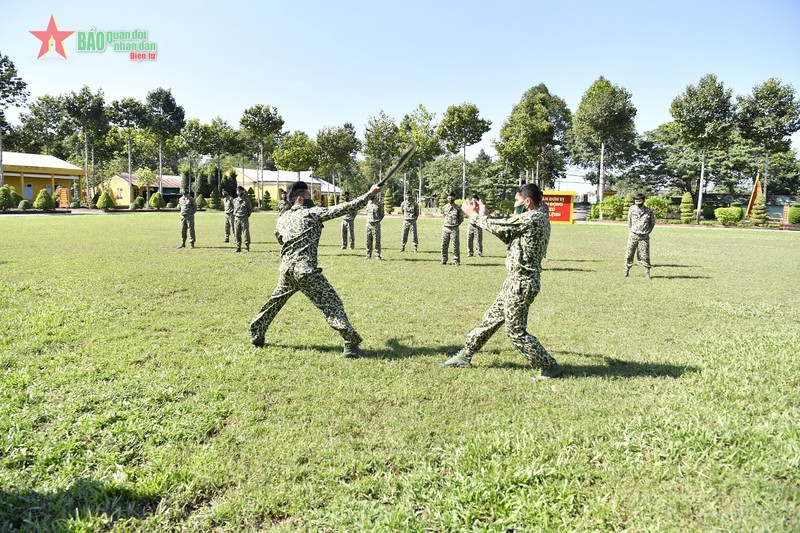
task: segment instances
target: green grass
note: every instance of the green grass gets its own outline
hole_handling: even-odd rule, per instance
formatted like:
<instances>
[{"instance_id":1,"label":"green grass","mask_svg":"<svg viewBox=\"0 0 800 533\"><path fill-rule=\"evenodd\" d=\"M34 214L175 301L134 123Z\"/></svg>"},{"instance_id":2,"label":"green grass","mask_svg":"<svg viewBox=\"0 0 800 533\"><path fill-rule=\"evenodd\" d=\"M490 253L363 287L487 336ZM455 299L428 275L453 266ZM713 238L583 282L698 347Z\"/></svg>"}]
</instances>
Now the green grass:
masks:
<instances>
[{"instance_id":1,"label":"green grass","mask_svg":"<svg viewBox=\"0 0 800 533\"><path fill-rule=\"evenodd\" d=\"M637 265L626 280L621 275L626 233L623 225L554 226L540 294L532 308L528 326L566 369L565 378L541 383L500 331L474 359L472 369L441 369L437 365L456 350L498 292L505 274L503 244L485 234L485 258L466 258L466 227L462 228L462 268L439 265L440 218L420 220L420 253L399 252L400 219L383 220L384 262L363 260L364 218L356 219L357 251L339 250L339 220L326 224L319 260L374 358L343 360L341 340L307 299L298 293L275 319L262 351L249 346L247 326L275 286L279 249L273 238L274 215L252 216L253 253L236 255L222 240L223 215L207 212L197 214L198 249L177 250L179 230L177 213L0 217L0 435L0 529L60 530L381 531L689 530L796 531L800 528L800 233L658 226L652 235L653 280L648 283Z\"/></svg>"}]
</instances>

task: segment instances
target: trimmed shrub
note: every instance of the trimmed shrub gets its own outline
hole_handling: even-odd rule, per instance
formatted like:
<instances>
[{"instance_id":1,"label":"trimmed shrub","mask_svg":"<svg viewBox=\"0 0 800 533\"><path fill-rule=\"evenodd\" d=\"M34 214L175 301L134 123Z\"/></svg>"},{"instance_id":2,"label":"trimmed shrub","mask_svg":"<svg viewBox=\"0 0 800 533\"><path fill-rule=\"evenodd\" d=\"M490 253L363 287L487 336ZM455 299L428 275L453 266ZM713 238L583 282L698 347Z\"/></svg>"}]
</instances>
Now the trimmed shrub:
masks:
<instances>
[{"instance_id":1,"label":"trimmed shrub","mask_svg":"<svg viewBox=\"0 0 800 533\"><path fill-rule=\"evenodd\" d=\"M18 194L13 186L8 186L9 188L13 206L14 205L17 205L25 199L21 196L23 195Z\"/></svg>"},{"instance_id":2,"label":"trimmed shrub","mask_svg":"<svg viewBox=\"0 0 800 533\"><path fill-rule=\"evenodd\" d=\"M724 226L734 226L738 222L739 218L738 208L732 208L718 208L714 210L714 215L719 222Z\"/></svg>"},{"instance_id":3,"label":"trimmed shrub","mask_svg":"<svg viewBox=\"0 0 800 533\"><path fill-rule=\"evenodd\" d=\"M269 192L270 191L264 191L264 193L261 202L261 208L265 210L270 210L272 209L272 205L271 196Z\"/></svg>"},{"instance_id":4,"label":"trimmed shrub","mask_svg":"<svg viewBox=\"0 0 800 533\"><path fill-rule=\"evenodd\" d=\"M383 207L386 214L391 214L394 209L394 199L390 189L388 187L383 194Z\"/></svg>"},{"instance_id":5,"label":"trimmed shrub","mask_svg":"<svg viewBox=\"0 0 800 533\"><path fill-rule=\"evenodd\" d=\"M70 208L80 208L80 202L76 199L70 203Z\"/></svg>"},{"instance_id":6,"label":"trimmed shrub","mask_svg":"<svg viewBox=\"0 0 800 533\"><path fill-rule=\"evenodd\" d=\"M629 206L625 204L625 201L621 196L615 195L606 198L600 202L600 209L605 220L626 220L627 214L627 209Z\"/></svg>"},{"instance_id":7,"label":"trimmed shrub","mask_svg":"<svg viewBox=\"0 0 800 533\"><path fill-rule=\"evenodd\" d=\"M750 219L751 224L757 226L761 226L766 225L767 221L767 210L763 194L759 194L756 198L752 209L752 213Z\"/></svg>"},{"instance_id":8,"label":"trimmed shrub","mask_svg":"<svg viewBox=\"0 0 800 533\"><path fill-rule=\"evenodd\" d=\"M598 204L592 204L589 213L588 218L592 220L597 220L599 217L599 213L600 209Z\"/></svg>"},{"instance_id":9,"label":"trimmed shrub","mask_svg":"<svg viewBox=\"0 0 800 533\"><path fill-rule=\"evenodd\" d=\"M37 196L32 206L37 209L47 210L51 210L55 208L55 203L52 197L46 189L42 189Z\"/></svg>"},{"instance_id":10,"label":"trimmed shrub","mask_svg":"<svg viewBox=\"0 0 800 533\"><path fill-rule=\"evenodd\" d=\"M646 206L653 210L653 212L656 218L661 219L667 218L666 217L669 209L670 203L668 199L655 196L651 196L646 199L644 203Z\"/></svg>"},{"instance_id":11,"label":"trimmed shrub","mask_svg":"<svg viewBox=\"0 0 800 533\"><path fill-rule=\"evenodd\" d=\"M680 204L681 222L684 224L691 224L695 219L695 211L692 196L690 192L686 192L683 196Z\"/></svg>"},{"instance_id":12,"label":"trimmed shrub","mask_svg":"<svg viewBox=\"0 0 800 533\"><path fill-rule=\"evenodd\" d=\"M503 216L509 216L513 213L514 207L514 200L503 200L498 202L496 206L496 210Z\"/></svg>"},{"instance_id":13,"label":"trimmed shrub","mask_svg":"<svg viewBox=\"0 0 800 533\"><path fill-rule=\"evenodd\" d=\"M495 196L492 191L488 191L483 199L483 203L487 206L487 212L491 212L494 210L496 201Z\"/></svg>"},{"instance_id":14,"label":"trimmed shrub","mask_svg":"<svg viewBox=\"0 0 800 533\"><path fill-rule=\"evenodd\" d=\"M251 207L252 205L254 209L258 207L258 202L253 187L249 187L246 192L246 193L249 198L251 202Z\"/></svg>"},{"instance_id":15,"label":"trimmed shrub","mask_svg":"<svg viewBox=\"0 0 800 533\"><path fill-rule=\"evenodd\" d=\"M163 196L160 192L156 192L151 195L149 202L149 206L158 210L165 207L166 203Z\"/></svg>"},{"instance_id":16,"label":"trimmed shrub","mask_svg":"<svg viewBox=\"0 0 800 533\"><path fill-rule=\"evenodd\" d=\"M198 195L195 201L197 208L200 209L205 208L208 204L205 199L202 195ZM213 191L212 194L213 196Z\"/></svg>"},{"instance_id":17,"label":"trimmed shrub","mask_svg":"<svg viewBox=\"0 0 800 533\"><path fill-rule=\"evenodd\" d=\"M4 185L6 186L0 187L0 210L5 210L11 208L16 205L13 201L11 194L11 189L8 185Z\"/></svg>"},{"instance_id":18,"label":"trimmed shrub","mask_svg":"<svg viewBox=\"0 0 800 533\"><path fill-rule=\"evenodd\" d=\"M167 207L171 209L174 208L176 208L177 205L175 201L173 200L172 200L167 203Z\"/></svg>"},{"instance_id":19,"label":"trimmed shrub","mask_svg":"<svg viewBox=\"0 0 800 533\"><path fill-rule=\"evenodd\" d=\"M29 209L31 209L32 205L28 200L24 199L18 204L18 209L23 210L21 211L26 211Z\"/></svg>"},{"instance_id":20,"label":"trimmed shrub","mask_svg":"<svg viewBox=\"0 0 800 533\"><path fill-rule=\"evenodd\" d=\"M800 224L800 203L792 203L789 209L788 220L789 224Z\"/></svg>"},{"instance_id":21,"label":"trimmed shrub","mask_svg":"<svg viewBox=\"0 0 800 533\"><path fill-rule=\"evenodd\" d=\"M144 208L146 204L146 199L141 196L137 196L134 202L138 209L142 209Z\"/></svg>"},{"instance_id":22,"label":"trimmed shrub","mask_svg":"<svg viewBox=\"0 0 800 533\"><path fill-rule=\"evenodd\" d=\"M107 211L112 210L115 206L113 200L107 191L103 191L99 197L97 203L97 208Z\"/></svg>"},{"instance_id":23,"label":"trimmed shrub","mask_svg":"<svg viewBox=\"0 0 800 533\"><path fill-rule=\"evenodd\" d=\"M707 220L712 220L715 216L716 204L713 202L705 202L702 207L701 213L703 218Z\"/></svg>"}]
</instances>

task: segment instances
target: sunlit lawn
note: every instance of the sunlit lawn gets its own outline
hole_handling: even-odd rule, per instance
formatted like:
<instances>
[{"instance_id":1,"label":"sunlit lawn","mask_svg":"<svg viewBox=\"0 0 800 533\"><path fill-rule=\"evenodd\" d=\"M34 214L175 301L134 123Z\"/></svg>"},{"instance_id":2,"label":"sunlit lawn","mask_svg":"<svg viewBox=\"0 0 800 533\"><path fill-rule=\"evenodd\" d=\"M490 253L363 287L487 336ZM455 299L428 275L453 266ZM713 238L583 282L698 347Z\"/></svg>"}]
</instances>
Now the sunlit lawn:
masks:
<instances>
[{"instance_id":1,"label":"sunlit lawn","mask_svg":"<svg viewBox=\"0 0 800 533\"><path fill-rule=\"evenodd\" d=\"M456 350L497 294L505 274L503 244L485 234L485 258L466 258L466 226L462 226L462 267L439 265L440 219L420 219L420 253L399 253L400 218L383 220L383 261L364 261L364 217L356 218L357 251L339 250L339 220L326 223L319 260L373 358L343 360L341 340L304 296L297 294L276 318L261 351L248 345L247 325L275 286L279 254L272 213L252 215L253 252L239 255L223 241L221 213L197 213L198 248L180 250L177 213L0 217L0 529L241 530L419 531L488 530L679 530L798 531L800 525L800 233L658 226L652 235L653 279L649 283L637 265L627 280L621 276L626 234L624 225L554 226L540 294L532 308L528 326L568 371L564 379L539 383L501 330L475 358L473 369L441 369L437 365Z\"/></svg>"}]
</instances>

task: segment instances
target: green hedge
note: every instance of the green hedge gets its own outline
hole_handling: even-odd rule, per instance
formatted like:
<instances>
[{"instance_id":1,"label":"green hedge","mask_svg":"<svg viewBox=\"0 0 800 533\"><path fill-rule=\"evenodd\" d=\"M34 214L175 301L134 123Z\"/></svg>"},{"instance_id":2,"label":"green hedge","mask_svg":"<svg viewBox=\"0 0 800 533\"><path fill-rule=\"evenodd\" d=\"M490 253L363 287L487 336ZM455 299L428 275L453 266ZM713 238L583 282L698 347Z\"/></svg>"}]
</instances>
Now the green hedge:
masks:
<instances>
[{"instance_id":1,"label":"green hedge","mask_svg":"<svg viewBox=\"0 0 800 533\"><path fill-rule=\"evenodd\" d=\"M656 218L658 219L662 219L666 218L669 209L670 203L668 199L656 196L650 196L645 201L645 206L649 207L653 211Z\"/></svg>"},{"instance_id":2,"label":"green hedge","mask_svg":"<svg viewBox=\"0 0 800 533\"><path fill-rule=\"evenodd\" d=\"M714 214L717 220L724 226L731 226L736 225L739 220L739 214L740 208L730 207L728 208L719 208L715 209Z\"/></svg>"},{"instance_id":3,"label":"green hedge","mask_svg":"<svg viewBox=\"0 0 800 533\"><path fill-rule=\"evenodd\" d=\"M800 224L800 203L791 203L789 210L788 220L789 224Z\"/></svg>"}]
</instances>

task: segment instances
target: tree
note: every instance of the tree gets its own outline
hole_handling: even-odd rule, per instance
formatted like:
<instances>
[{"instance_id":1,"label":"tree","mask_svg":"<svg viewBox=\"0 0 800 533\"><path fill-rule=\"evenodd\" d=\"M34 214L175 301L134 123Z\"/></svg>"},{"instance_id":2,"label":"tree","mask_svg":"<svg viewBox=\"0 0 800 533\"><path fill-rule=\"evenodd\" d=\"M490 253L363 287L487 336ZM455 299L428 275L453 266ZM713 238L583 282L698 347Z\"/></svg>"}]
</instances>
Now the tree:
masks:
<instances>
[{"instance_id":1,"label":"tree","mask_svg":"<svg viewBox=\"0 0 800 533\"><path fill-rule=\"evenodd\" d=\"M163 151L164 143L169 139L179 134L185 123L185 112L183 107L177 105L170 89L158 88L148 93L146 99L149 115L147 119L149 127L154 133L158 139L159 157L158 176L159 192L163 193Z\"/></svg>"},{"instance_id":2,"label":"tree","mask_svg":"<svg viewBox=\"0 0 800 533\"><path fill-rule=\"evenodd\" d=\"M634 148L635 132L634 121L637 111L631 100L631 94L625 89L613 84L601 75L584 94L574 117L570 146L573 159L576 164L586 166L590 165L598 167L598 202L602 200L605 187L606 166L619 168L630 160ZM599 216L602 220L602 209Z\"/></svg>"},{"instance_id":3,"label":"tree","mask_svg":"<svg viewBox=\"0 0 800 533\"><path fill-rule=\"evenodd\" d=\"M209 209L216 210L221 210L223 206L220 199L220 191L216 188L212 188L208 205Z\"/></svg>"},{"instance_id":4,"label":"tree","mask_svg":"<svg viewBox=\"0 0 800 533\"><path fill-rule=\"evenodd\" d=\"M407 164L407 168L417 167L419 180L418 187L418 198L422 199L424 191L423 166L432 161L444 153L442 142L436 132L438 126L434 124L435 113L431 113L421 104L402 119L399 131L400 142L405 146L412 142L416 143L416 149L411 159ZM405 193L405 181L404 183L404 195Z\"/></svg>"},{"instance_id":5,"label":"tree","mask_svg":"<svg viewBox=\"0 0 800 533\"><path fill-rule=\"evenodd\" d=\"M151 208L156 208L154 209L159 210L165 207L166 203L161 192L157 191L150 197L149 204Z\"/></svg>"},{"instance_id":6,"label":"tree","mask_svg":"<svg viewBox=\"0 0 800 533\"><path fill-rule=\"evenodd\" d=\"M729 133L733 125L732 91L724 88L723 84L711 73L701 78L697 86L687 85L685 92L674 99L670 107L670 111L677 124L679 134L684 141L700 152L701 156L701 166L700 177L698 185L697 218L698 224L701 211L705 174L705 160L707 151L720 143Z\"/></svg>"},{"instance_id":7,"label":"tree","mask_svg":"<svg viewBox=\"0 0 800 533\"><path fill-rule=\"evenodd\" d=\"M311 169L317 164L317 150L316 143L305 133L301 131L297 131L284 136L280 145L274 152L274 157L276 165L281 169L298 172L298 180L299 178L299 172Z\"/></svg>"},{"instance_id":8,"label":"tree","mask_svg":"<svg viewBox=\"0 0 800 533\"><path fill-rule=\"evenodd\" d=\"M381 110L378 116L369 118L365 130L365 145L364 150L371 167L377 166L377 181L383 177L383 169L389 166L392 159L399 154L399 130L393 119L387 116L385 112Z\"/></svg>"},{"instance_id":9,"label":"tree","mask_svg":"<svg viewBox=\"0 0 800 533\"><path fill-rule=\"evenodd\" d=\"M767 209L765 200L765 196L762 194L758 194L754 202L750 219L751 225L760 226L766 225L768 217L767 216Z\"/></svg>"},{"instance_id":10,"label":"tree","mask_svg":"<svg viewBox=\"0 0 800 533\"><path fill-rule=\"evenodd\" d=\"M140 168L135 172L135 176L137 180L137 185L140 190L143 186L145 189L145 197L149 202L150 196L150 186L157 182L157 177L153 171L148 167L143 167L145 168Z\"/></svg>"},{"instance_id":11,"label":"tree","mask_svg":"<svg viewBox=\"0 0 800 533\"><path fill-rule=\"evenodd\" d=\"M32 206L37 209L47 210L51 210L55 208L55 201L47 190L43 188L39 192Z\"/></svg>"},{"instance_id":12,"label":"tree","mask_svg":"<svg viewBox=\"0 0 800 533\"><path fill-rule=\"evenodd\" d=\"M737 98L738 102L738 109L737 113L738 125L744 138L750 140L764 149L764 169L763 192L765 203L767 198L767 186L769 171L769 156L771 152L788 150L790 143L789 137L800 129L800 101L795 98L794 88L790 85L783 85L777 78L771 78L762 84L754 87L751 95Z\"/></svg>"},{"instance_id":13,"label":"tree","mask_svg":"<svg viewBox=\"0 0 800 533\"><path fill-rule=\"evenodd\" d=\"M484 134L491 129L491 121L479 118L479 110L476 105L465 102L459 105L452 105L448 107L442 121L439 125L437 132L440 138L444 141L445 145L450 152L455 154L462 152L463 156L462 163L462 201L466 197L466 147L480 142Z\"/></svg>"},{"instance_id":14,"label":"tree","mask_svg":"<svg viewBox=\"0 0 800 533\"><path fill-rule=\"evenodd\" d=\"M277 108L259 104L257 104L245 110L240 121L240 127L247 140L251 140L258 146L259 154L259 181L263 181L264 158L265 148L268 155L272 155L284 125L284 121L278 113Z\"/></svg>"},{"instance_id":15,"label":"tree","mask_svg":"<svg viewBox=\"0 0 800 533\"><path fill-rule=\"evenodd\" d=\"M208 149L205 135L205 131L198 119L191 119L183 127L178 137L178 149L185 154L188 162L188 169L186 183L181 185L184 190L190 190L192 182L196 181L196 177L194 174L195 164L199 165L200 161L200 157L206 154Z\"/></svg>"},{"instance_id":16,"label":"tree","mask_svg":"<svg viewBox=\"0 0 800 533\"><path fill-rule=\"evenodd\" d=\"M39 153L51 155L64 159L68 157L65 140L69 136L68 129L68 120L63 107L63 96L51 96L46 94L39 97L33 102L29 104L26 112L20 115L21 126L16 130L17 138L16 151L32 153Z\"/></svg>"},{"instance_id":17,"label":"tree","mask_svg":"<svg viewBox=\"0 0 800 533\"><path fill-rule=\"evenodd\" d=\"M127 172L130 179L132 175L132 145L133 131L146 126L146 121L148 114L148 110L146 106L138 100L134 98L125 98L125 99L112 101L109 114L111 123L122 129L126 135L128 158ZM133 185L131 182L131 193L133 196Z\"/></svg>"},{"instance_id":18,"label":"tree","mask_svg":"<svg viewBox=\"0 0 800 533\"><path fill-rule=\"evenodd\" d=\"M325 128L318 131L316 143L318 150L318 174L331 176L333 184L336 185L336 173L340 176L340 188L342 183L341 178L343 174L349 176L355 166L355 156L361 149L361 142L356 136L355 127L350 123L346 123L342 126Z\"/></svg>"},{"instance_id":19,"label":"tree","mask_svg":"<svg viewBox=\"0 0 800 533\"><path fill-rule=\"evenodd\" d=\"M116 206L111 196L105 189L100 196L97 202L97 208L107 211L112 209Z\"/></svg>"},{"instance_id":20,"label":"tree","mask_svg":"<svg viewBox=\"0 0 800 533\"><path fill-rule=\"evenodd\" d=\"M108 117L106 113L103 91L99 89L96 93L92 93L88 86L84 85L78 92L72 91L64 100L64 108L66 112L80 130L83 136L84 144L84 157L85 180L87 200L90 194L89 171L89 147L92 146L92 160L94 152L94 144L104 136L109 128ZM92 175L95 169L92 163ZM91 182L94 183L94 175Z\"/></svg>"},{"instance_id":21,"label":"tree","mask_svg":"<svg viewBox=\"0 0 800 533\"><path fill-rule=\"evenodd\" d=\"M226 121L219 117L215 117L210 124L203 126L203 135L207 152L216 160L217 188L221 188L221 158L223 154L232 153L236 151L237 145L236 132Z\"/></svg>"},{"instance_id":22,"label":"tree","mask_svg":"<svg viewBox=\"0 0 800 533\"><path fill-rule=\"evenodd\" d=\"M690 224L695 216L693 211L694 207L692 200L691 192L686 192L683 196L680 204L681 222L685 224Z\"/></svg>"},{"instance_id":23,"label":"tree","mask_svg":"<svg viewBox=\"0 0 800 533\"><path fill-rule=\"evenodd\" d=\"M4 177L2 159L3 146L2 141L6 126L5 110L11 107L20 107L24 104L29 94L26 83L21 78L18 74L15 66L11 60L0 52L0 187L4 186Z\"/></svg>"}]
</instances>

